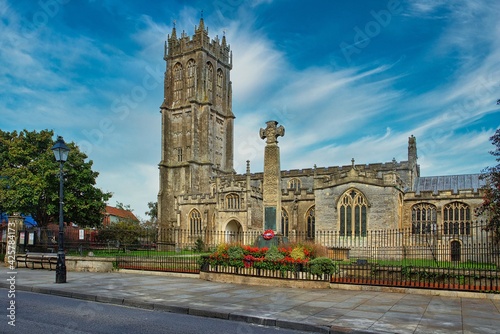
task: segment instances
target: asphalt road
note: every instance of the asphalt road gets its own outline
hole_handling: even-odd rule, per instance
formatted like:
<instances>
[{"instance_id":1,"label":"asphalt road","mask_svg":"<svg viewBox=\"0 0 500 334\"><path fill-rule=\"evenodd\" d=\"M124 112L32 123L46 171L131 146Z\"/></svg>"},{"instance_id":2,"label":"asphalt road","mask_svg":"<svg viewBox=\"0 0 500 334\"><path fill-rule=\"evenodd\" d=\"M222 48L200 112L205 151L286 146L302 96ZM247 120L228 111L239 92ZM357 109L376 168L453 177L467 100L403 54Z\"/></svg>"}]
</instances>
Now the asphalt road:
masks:
<instances>
[{"instance_id":1,"label":"asphalt road","mask_svg":"<svg viewBox=\"0 0 500 334\"><path fill-rule=\"evenodd\" d=\"M165 333L185 334L189 333L220 334L225 333L248 334L272 333L279 334L299 334L304 332L262 326L226 320L200 317L189 315L147 310L80 300L56 296L20 291L16 291L15 297L3 298L8 296L8 290L0 289L1 302L0 333L70 333L74 334L85 333L139 333L143 334L152 333L156 334ZM11 300L15 300L15 322L12 322L12 310L8 310ZM9 322L16 325L12 327Z\"/></svg>"}]
</instances>

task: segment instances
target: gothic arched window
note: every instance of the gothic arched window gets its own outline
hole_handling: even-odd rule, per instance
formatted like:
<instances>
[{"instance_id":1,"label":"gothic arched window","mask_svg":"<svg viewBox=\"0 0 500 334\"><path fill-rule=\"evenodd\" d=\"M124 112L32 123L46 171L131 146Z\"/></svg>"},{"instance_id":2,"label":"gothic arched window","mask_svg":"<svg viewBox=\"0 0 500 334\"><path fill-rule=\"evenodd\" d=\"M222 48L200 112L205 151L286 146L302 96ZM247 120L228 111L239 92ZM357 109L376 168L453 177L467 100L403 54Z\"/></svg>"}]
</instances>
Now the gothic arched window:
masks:
<instances>
[{"instance_id":1,"label":"gothic arched window","mask_svg":"<svg viewBox=\"0 0 500 334\"><path fill-rule=\"evenodd\" d=\"M417 234L434 233L436 229L437 220L436 213L436 208L434 205L427 203L421 203L412 206L412 234Z\"/></svg>"},{"instance_id":2,"label":"gothic arched window","mask_svg":"<svg viewBox=\"0 0 500 334\"><path fill-rule=\"evenodd\" d=\"M231 194L226 195L226 209L240 209L240 198L238 194L231 193Z\"/></svg>"},{"instance_id":3,"label":"gothic arched window","mask_svg":"<svg viewBox=\"0 0 500 334\"><path fill-rule=\"evenodd\" d=\"M183 69L181 63L176 63L178 64L175 64L173 69L174 77L173 98L173 102L180 102L182 98L183 82Z\"/></svg>"},{"instance_id":4,"label":"gothic arched window","mask_svg":"<svg viewBox=\"0 0 500 334\"><path fill-rule=\"evenodd\" d=\"M306 216L306 235L308 239L314 239L315 237L315 207L313 206L307 211Z\"/></svg>"},{"instance_id":5,"label":"gothic arched window","mask_svg":"<svg viewBox=\"0 0 500 334\"><path fill-rule=\"evenodd\" d=\"M190 226L190 230L191 234L197 234L201 232L202 230L202 218L201 214L198 210L194 209L190 212L189 216Z\"/></svg>"},{"instance_id":6,"label":"gothic arched window","mask_svg":"<svg viewBox=\"0 0 500 334\"><path fill-rule=\"evenodd\" d=\"M282 209L281 220L281 230L284 236L287 237L289 233L289 217L287 211L284 209Z\"/></svg>"},{"instance_id":7,"label":"gothic arched window","mask_svg":"<svg viewBox=\"0 0 500 334\"><path fill-rule=\"evenodd\" d=\"M292 189L295 192L299 191L301 186L301 183L300 179L296 178L292 178L288 183L288 189Z\"/></svg>"},{"instance_id":8,"label":"gothic arched window","mask_svg":"<svg viewBox=\"0 0 500 334\"><path fill-rule=\"evenodd\" d=\"M189 98L194 97L196 89L196 64L194 60L190 59L187 64L187 74L186 79L187 83L186 88L186 92L187 98Z\"/></svg>"},{"instance_id":9,"label":"gothic arched window","mask_svg":"<svg viewBox=\"0 0 500 334\"><path fill-rule=\"evenodd\" d=\"M220 69L218 69L217 72L217 78L216 97L216 104L218 105L222 105L223 97L223 71Z\"/></svg>"},{"instance_id":10,"label":"gothic arched window","mask_svg":"<svg viewBox=\"0 0 500 334\"><path fill-rule=\"evenodd\" d=\"M213 65L209 62L207 62L206 69L206 84L205 91L206 89L206 94L208 101L211 101L213 97L212 95L213 93L213 84L214 70Z\"/></svg>"},{"instance_id":11,"label":"gothic arched window","mask_svg":"<svg viewBox=\"0 0 500 334\"><path fill-rule=\"evenodd\" d=\"M340 220L340 236L348 236L365 237L367 234L367 202L363 194L359 191L355 189L350 189L342 196L339 202Z\"/></svg>"},{"instance_id":12,"label":"gothic arched window","mask_svg":"<svg viewBox=\"0 0 500 334\"><path fill-rule=\"evenodd\" d=\"M470 234L471 220L471 212L470 208L467 204L459 202L452 202L452 203L445 205L443 211L443 233L450 235L457 235L462 234L468 235Z\"/></svg>"}]
</instances>

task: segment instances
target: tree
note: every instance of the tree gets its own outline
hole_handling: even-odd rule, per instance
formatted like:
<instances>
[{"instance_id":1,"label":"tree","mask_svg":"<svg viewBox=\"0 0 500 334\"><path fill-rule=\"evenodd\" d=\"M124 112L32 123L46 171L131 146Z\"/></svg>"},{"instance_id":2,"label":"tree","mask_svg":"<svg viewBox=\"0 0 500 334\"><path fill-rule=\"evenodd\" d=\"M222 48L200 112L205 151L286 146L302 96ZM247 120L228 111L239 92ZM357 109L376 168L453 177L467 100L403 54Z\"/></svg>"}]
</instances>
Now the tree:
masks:
<instances>
[{"instance_id":1,"label":"tree","mask_svg":"<svg viewBox=\"0 0 500 334\"><path fill-rule=\"evenodd\" d=\"M123 210L124 210L128 211L133 212L133 210L130 205L125 205L121 202L118 202L117 200L116 204L116 208Z\"/></svg>"},{"instance_id":2,"label":"tree","mask_svg":"<svg viewBox=\"0 0 500 334\"><path fill-rule=\"evenodd\" d=\"M158 213L158 202L148 202L148 205L149 211L145 212L145 215L149 216L149 220L144 223L144 226L156 228L157 227Z\"/></svg>"},{"instance_id":3,"label":"tree","mask_svg":"<svg viewBox=\"0 0 500 334\"><path fill-rule=\"evenodd\" d=\"M24 130L20 132L5 132L0 129L0 203L2 203L2 210L8 213L18 212L23 214L30 215L36 220L40 227L45 227L50 223L57 223L59 214L59 164L55 159L51 149L54 144L53 137L53 131L45 130L38 132ZM106 201L111 197L111 193L106 193L95 186L99 173L92 170L93 160L85 161L88 157L73 143L66 143L71 151L63 167L64 175L64 217L66 222L72 222L82 226L97 226L101 224Z\"/></svg>"},{"instance_id":4,"label":"tree","mask_svg":"<svg viewBox=\"0 0 500 334\"><path fill-rule=\"evenodd\" d=\"M485 187L483 188L484 192L483 202L480 207L476 211L477 215L487 214L488 220L486 230L493 231L497 242L500 241L500 164L498 164L493 167L488 167L482 171L481 179L482 178L487 181ZM496 161L500 162L500 127L490 139L495 148L494 150L489 153L496 157Z\"/></svg>"},{"instance_id":5,"label":"tree","mask_svg":"<svg viewBox=\"0 0 500 334\"><path fill-rule=\"evenodd\" d=\"M128 221L119 221L119 222L111 224L99 230L97 236L98 240L109 243L111 243L118 248L124 251L131 248L137 248L141 245L139 240L144 233L140 226L134 222Z\"/></svg>"}]
</instances>

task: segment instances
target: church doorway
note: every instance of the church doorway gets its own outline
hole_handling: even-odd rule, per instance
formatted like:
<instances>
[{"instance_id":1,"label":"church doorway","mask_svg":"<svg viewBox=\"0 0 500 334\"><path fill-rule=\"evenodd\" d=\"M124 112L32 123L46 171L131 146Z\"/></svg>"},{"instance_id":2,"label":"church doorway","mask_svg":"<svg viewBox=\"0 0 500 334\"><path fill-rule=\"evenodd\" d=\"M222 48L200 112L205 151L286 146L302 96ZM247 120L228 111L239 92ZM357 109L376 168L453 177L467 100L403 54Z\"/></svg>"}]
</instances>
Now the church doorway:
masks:
<instances>
[{"instance_id":1,"label":"church doorway","mask_svg":"<svg viewBox=\"0 0 500 334\"><path fill-rule=\"evenodd\" d=\"M236 220L232 220L227 223L227 224L225 228L225 243L242 242L243 240L243 234L242 225Z\"/></svg>"},{"instance_id":2,"label":"church doorway","mask_svg":"<svg viewBox=\"0 0 500 334\"><path fill-rule=\"evenodd\" d=\"M455 240L453 242L452 240L450 245L451 251L451 261L456 262L454 261L458 262L461 261L461 245L459 241Z\"/></svg>"}]
</instances>

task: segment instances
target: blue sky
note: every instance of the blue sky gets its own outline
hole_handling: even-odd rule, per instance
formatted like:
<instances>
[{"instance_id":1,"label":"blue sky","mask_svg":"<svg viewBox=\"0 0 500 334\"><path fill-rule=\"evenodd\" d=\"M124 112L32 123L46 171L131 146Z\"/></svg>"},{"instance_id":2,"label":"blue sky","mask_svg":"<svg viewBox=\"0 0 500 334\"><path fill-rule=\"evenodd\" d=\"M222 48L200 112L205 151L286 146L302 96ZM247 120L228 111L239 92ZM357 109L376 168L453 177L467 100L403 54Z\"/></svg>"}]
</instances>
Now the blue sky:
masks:
<instances>
[{"instance_id":1,"label":"blue sky","mask_svg":"<svg viewBox=\"0 0 500 334\"><path fill-rule=\"evenodd\" d=\"M160 160L161 122L159 108L163 99L163 45L175 22L178 34L183 30L192 35L202 12L211 38L225 34L233 52L233 111L235 115L235 170L244 173L246 160L250 159L252 172L262 171L264 143L257 134L267 120L274 119L286 127L286 135L280 139L282 169L350 165L352 157L358 164L407 160L407 140L410 135L416 135L422 176L479 173L484 167L497 164L489 152L493 147L489 139L500 125L500 107L495 104L500 95L500 3L494 0L474 1L417 0L407 1L301 1L267 0L168 1L0 0L0 128L5 131L50 129L79 145L94 163L94 170L99 171L98 186L114 194L109 204L128 203L138 216L144 218L148 202L156 200L159 180L157 166Z\"/></svg>"}]
</instances>

